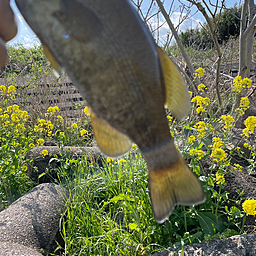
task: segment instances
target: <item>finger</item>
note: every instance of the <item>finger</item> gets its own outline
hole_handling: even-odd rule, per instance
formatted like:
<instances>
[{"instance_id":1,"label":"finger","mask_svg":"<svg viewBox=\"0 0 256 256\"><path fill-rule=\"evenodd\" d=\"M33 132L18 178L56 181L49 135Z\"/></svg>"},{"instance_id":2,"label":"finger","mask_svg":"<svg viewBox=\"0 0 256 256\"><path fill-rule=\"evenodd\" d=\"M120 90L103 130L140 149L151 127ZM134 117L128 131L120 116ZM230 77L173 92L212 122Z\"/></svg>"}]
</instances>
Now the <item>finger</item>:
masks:
<instances>
[{"instance_id":1,"label":"finger","mask_svg":"<svg viewBox=\"0 0 256 256\"><path fill-rule=\"evenodd\" d=\"M8 55L7 57L7 52L5 44L5 43L0 37L0 68L5 65L5 64L7 61Z\"/></svg>"},{"instance_id":2,"label":"finger","mask_svg":"<svg viewBox=\"0 0 256 256\"><path fill-rule=\"evenodd\" d=\"M0 0L0 37L6 42L14 38L17 33L17 27L15 17L13 12L9 4L9 0Z\"/></svg>"}]
</instances>

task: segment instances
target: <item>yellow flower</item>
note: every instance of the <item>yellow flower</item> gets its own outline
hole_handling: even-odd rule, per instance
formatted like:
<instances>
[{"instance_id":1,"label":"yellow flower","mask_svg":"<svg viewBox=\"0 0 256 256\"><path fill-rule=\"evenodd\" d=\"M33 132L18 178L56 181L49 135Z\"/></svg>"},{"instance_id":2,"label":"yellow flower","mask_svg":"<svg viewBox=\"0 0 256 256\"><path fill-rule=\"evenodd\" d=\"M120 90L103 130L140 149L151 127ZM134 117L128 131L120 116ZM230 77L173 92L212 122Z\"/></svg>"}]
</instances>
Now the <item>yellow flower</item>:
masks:
<instances>
[{"instance_id":1,"label":"yellow flower","mask_svg":"<svg viewBox=\"0 0 256 256\"><path fill-rule=\"evenodd\" d=\"M238 164L234 164L234 169L236 170L240 170L241 171L242 170L242 166Z\"/></svg>"},{"instance_id":2,"label":"yellow flower","mask_svg":"<svg viewBox=\"0 0 256 256\"><path fill-rule=\"evenodd\" d=\"M251 84L252 84L252 80L248 78L246 78L242 79L241 76L237 76L233 81L233 91L238 94L241 93L242 89L245 88L250 88Z\"/></svg>"},{"instance_id":3,"label":"yellow flower","mask_svg":"<svg viewBox=\"0 0 256 256\"><path fill-rule=\"evenodd\" d=\"M199 68L195 71L198 73L195 73L195 76L199 78L199 79L204 75L205 71L204 69L200 67L201 68Z\"/></svg>"},{"instance_id":4,"label":"yellow flower","mask_svg":"<svg viewBox=\"0 0 256 256\"><path fill-rule=\"evenodd\" d=\"M39 126L35 126L34 129L35 132L38 132L39 130Z\"/></svg>"},{"instance_id":5,"label":"yellow flower","mask_svg":"<svg viewBox=\"0 0 256 256\"><path fill-rule=\"evenodd\" d=\"M135 150L139 147L135 144L133 144L132 147L133 150Z\"/></svg>"},{"instance_id":6,"label":"yellow flower","mask_svg":"<svg viewBox=\"0 0 256 256\"><path fill-rule=\"evenodd\" d=\"M71 128L72 126L75 130L78 126L77 123L72 123Z\"/></svg>"},{"instance_id":7,"label":"yellow flower","mask_svg":"<svg viewBox=\"0 0 256 256\"><path fill-rule=\"evenodd\" d=\"M192 135L188 138L188 142L192 142L196 140L196 137L193 135Z\"/></svg>"},{"instance_id":8,"label":"yellow flower","mask_svg":"<svg viewBox=\"0 0 256 256\"><path fill-rule=\"evenodd\" d=\"M198 137L204 137L206 134L206 130L207 128L211 129L213 127L209 124L204 123L206 122L200 121L198 123L193 126L198 130L199 135L198 133Z\"/></svg>"},{"instance_id":9,"label":"yellow flower","mask_svg":"<svg viewBox=\"0 0 256 256\"><path fill-rule=\"evenodd\" d=\"M28 168L26 165L23 165L21 168L23 172L26 172Z\"/></svg>"},{"instance_id":10,"label":"yellow flower","mask_svg":"<svg viewBox=\"0 0 256 256\"><path fill-rule=\"evenodd\" d=\"M199 84L198 87L198 91L200 91L205 92L203 91L207 90L206 86L203 84Z\"/></svg>"},{"instance_id":11,"label":"yellow flower","mask_svg":"<svg viewBox=\"0 0 256 256\"><path fill-rule=\"evenodd\" d=\"M32 143L30 143L29 146L29 148L34 148L36 146Z\"/></svg>"},{"instance_id":12,"label":"yellow flower","mask_svg":"<svg viewBox=\"0 0 256 256\"><path fill-rule=\"evenodd\" d=\"M39 146L43 146L44 144L44 139L40 139L42 138L38 139L37 143L38 143Z\"/></svg>"},{"instance_id":13,"label":"yellow flower","mask_svg":"<svg viewBox=\"0 0 256 256\"><path fill-rule=\"evenodd\" d=\"M118 162L121 166L122 165L128 161L122 158L118 160Z\"/></svg>"},{"instance_id":14,"label":"yellow flower","mask_svg":"<svg viewBox=\"0 0 256 256\"><path fill-rule=\"evenodd\" d=\"M196 156L199 158L197 159L202 159L204 157L205 153L201 150L196 149L192 148L190 151L190 155L192 156Z\"/></svg>"},{"instance_id":15,"label":"yellow flower","mask_svg":"<svg viewBox=\"0 0 256 256\"><path fill-rule=\"evenodd\" d=\"M12 115L11 113L11 118L13 122L19 122L20 121L19 117L17 113L13 113Z\"/></svg>"},{"instance_id":16,"label":"yellow flower","mask_svg":"<svg viewBox=\"0 0 256 256\"><path fill-rule=\"evenodd\" d=\"M5 92L6 90L6 86L2 85L0 87L0 92Z\"/></svg>"},{"instance_id":17,"label":"yellow flower","mask_svg":"<svg viewBox=\"0 0 256 256\"><path fill-rule=\"evenodd\" d=\"M12 93L13 94L16 92L16 88L12 85L8 87L8 93Z\"/></svg>"},{"instance_id":18,"label":"yellow flower","mask_svg":"<svg viewBox=\"0 0 256 256\"><path fill-rule=\"evenodd\" d=\"M243 108L248 109L249 107L250 102L249 99L247 97L242 97L240 101L240 108L242 108L245 109Z\"/></svg>"},{"instance_id":19,"label":"yellow flower","mask_svg":"<svg viewBox=\"0 0 256 256\"><path fill-rule=\"evenodd\" d=\"M167 116L168 121L170 122L174 119L173 118L172 116Z\"/></svg>"},{"instance_id":20,"label":"yellow flower","mask_svg":"<svg viewBox=\"0 0 256 256\"><path fill-rule=\"evenodd\" d=\"M219 148L214 148L212 151L211 157L215 159L212 160L219 162L217 161L223 161L225 158L225 151L223 149Z\"/></svg>"},{"instance_id":21,"label":"yellow flower","mask_svg":"<svg viewBox=\"0 0 256 256\"><path fill-rule=\"evenodd\" d=\"M226 130L230 129L233 125L234 121L235 122L234 118L230 115L222 115L221 118L224 122L225 124L224 128L222 129Z\"/></svg>"},{"instance_id":22,"label":"yellow flower","mask_svg":"<svg viewBox=\"0 0 256 256\"><path fill-rule=\"evenodd\" d=\"M49 154L47 150L43 150L41 153L44 157Z\"/></svg>"},{"instance_id":23,"label":"yellow flower","mask_svg":"<svg viewBox=\"0 0 256 256\"><path fill-rule=\"evenodd\" d=\"M63 122L63 117L59 115L57 117L57 121L62 122Z\"/></svg>"},{"instance_id":24,"label":"yellow flower","mask_svg":"<svg viewBox=\"0 0 256 256\"><path fill-rule=\"evenodd\" d=\"M193 93L190 91L188 91L189 94L192 99Z\"/></svg>"},{"instance_id":25,"label":"yellow flower","mask_svg":"<svg viewBox=\"0 0 256 256\"><path fill-rule=\"evenodd\" d=\"M65 137L65 133L64 132L60 132L60 137L64 138Z\"/></svg>"},{"instance_id":26,"label":"yellow flower","mask_svg":"<svg viewBox=\"0 0 256 256\"><path fill-rule=\"evenodd\" d=\"M107 162L108 163L109 163L113 161L114 161L114 159L109 157L108 156L106 160Z\"/></svg>"},{"instance_id":27,"label":"yellow flower","mask_svg":"<svg viewBox=\"0 0 256 256\"><path fill-rule=\"evenodd\" d=\"M213 137L212 140L213 144L213 148L221 148L219 147L223 146L224 143L222 139L217 137Z\"/></svg>"},{"instance_id":28,"label":"yellow flower","mask_svg":"<svg viewBox=\"0 0 256 256\"><path fill-rule=\"evenodd\" d=\"M90 112L88 107L85 107L84 110L85 115L90 115Z\"/></svg>"},{"instance_id":29,"label":"yellow flower","mask_svg":"<svg viewBox=\"0 0 256 256\"><path fill-rule=\"evenodd\" d=\"M249 148L249 144L247 143L245 143L243 144L244 148Z\"/></svg>"},{"instance_id":30,"label":"yellow flower","mask_svg":"<svg viewBox=\"0 0 256 256\"><path fill-rule=\"evenodd\" d=\"M83 136L84 138L84 136L88 135L88 131L84 129L80 131L81 136Z\"/></svg>"},{"instance_id":31,"label":"yellow flower","mask_svg":"<svg viewBox=\"0 0 256 256\"><path fill-rule=\"evenodd\" d=\"M245 200L243 204L242 205L243 209L246 213L248 215L256 215L256 200L252 199L248 200Z\"/></svg>"},{"instance_id":32,"label":"yellow flower","mask_svg":"<svg viewBox=\"0 0 256 256\"><path fill-rule=\"evenodd\" d=\"M216 173L216 183L218 184L222 183L220 184L225 184L225 180L224 175L219 175L221 174Z\"/></svg>"},{"instance_id":33,"label":"yellow flower","mask_svg":"<svg viewBox=\"0 0 256 256\"><path fill-rule=\"evenodd\" d=\"M254 130L256 126L256 117L254 116L249 116L244 122L244 123L246 127L247 128L243 129L243 134L248 137L249 137L249 130L252 133L254 133Z\"/></svg>"}]
</instances>

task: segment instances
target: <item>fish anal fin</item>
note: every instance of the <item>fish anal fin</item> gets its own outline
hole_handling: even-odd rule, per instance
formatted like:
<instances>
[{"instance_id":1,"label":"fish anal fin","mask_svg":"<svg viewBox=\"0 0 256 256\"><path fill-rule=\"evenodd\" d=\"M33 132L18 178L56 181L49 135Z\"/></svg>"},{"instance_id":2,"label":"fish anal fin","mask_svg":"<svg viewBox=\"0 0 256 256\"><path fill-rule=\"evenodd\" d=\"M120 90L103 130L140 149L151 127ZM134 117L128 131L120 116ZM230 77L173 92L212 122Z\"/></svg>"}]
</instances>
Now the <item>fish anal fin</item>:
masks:
<instances>
[{"instance_id":1,"label":"fish anal fin","mask_svg":"<svg viewBox=\"0 0 256 256\"><path fill-rule=\"evenodd\" d=\"M57 61L52 54L48 47L43 43L42 42L42 46L46 57L50 63L54 70L54 75L58 78L59 78L62 71L62 69L58 62Z\"/></svg>"},{"instance_id":2,"label":"fish anal fin","mask_svg":"<svg viewBox=\"0 0 256 256\"><path fill-rule=\"evenodd\" d=\"M130 139L124 134L120 132L109 124L106 120L97 117L95 113L91 110L91 119L93 128L94 136L96 140L98 146L105 155L112 157L117 157L124 154L131 149L132 143Z\"/></svg>"},{"instance_id":3,"label":"fish anal fin","mask_svg":"<svg viewBox=\"0 0 256 256\"><path fill-rule=\"evenodd\" d=\"M158 45L157 47L158 53L161 63L165 84L166 95L166 99L165 104L174 116L180 120L184 119L188 115L191 108L190 97L187 88L181 75L175 63L171 61L171 60Z\"/></svg>"},{"instance_id":4,"label":"fish anal fin","mask_svg":"<svg viewBox=\"0 0 256 256\"><path fill-rule=\"evenodd\" d=\"M149 180L150 194L153 211L155 218L158 223L162 223L170 216L176 205L196 205L205 202L205 195L201 185L197 178L189 168L182 157L180 157L180 160L170 168L162 170L149 170Z\"/></svg>"}]
</instances>

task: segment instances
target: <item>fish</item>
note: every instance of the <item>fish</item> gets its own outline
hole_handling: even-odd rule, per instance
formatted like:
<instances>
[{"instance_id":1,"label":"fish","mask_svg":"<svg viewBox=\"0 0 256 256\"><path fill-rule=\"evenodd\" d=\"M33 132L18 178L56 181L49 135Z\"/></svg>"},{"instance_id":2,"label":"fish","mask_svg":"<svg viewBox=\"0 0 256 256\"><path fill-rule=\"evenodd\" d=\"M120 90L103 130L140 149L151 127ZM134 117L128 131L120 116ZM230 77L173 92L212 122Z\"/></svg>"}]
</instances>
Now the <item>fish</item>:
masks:
<instances>
[{"instance_id":1,"label":"fish","mask_svg":"<svg viewBox=\"0 0 256 256\"><path fill-rule=\"evenodd\" d=\"M26 21L41 41L46 56L55 70L59 73L65 71L86 101L91 110L91 119L94 136L98 146L105 155L112 157L117 157L129 151L135 142L147 163L149 191L154 218L158 223L162 223L169 218L176 205L196 205L205 202L205 194L199 181L189 168L181 154L175 146L166 117L166 108L178 119L182 120L190 113L190 97L186 86L177 66L155 42L149 30L129 0L16 0L16 4Z\"/></svg>"}]
</instances>

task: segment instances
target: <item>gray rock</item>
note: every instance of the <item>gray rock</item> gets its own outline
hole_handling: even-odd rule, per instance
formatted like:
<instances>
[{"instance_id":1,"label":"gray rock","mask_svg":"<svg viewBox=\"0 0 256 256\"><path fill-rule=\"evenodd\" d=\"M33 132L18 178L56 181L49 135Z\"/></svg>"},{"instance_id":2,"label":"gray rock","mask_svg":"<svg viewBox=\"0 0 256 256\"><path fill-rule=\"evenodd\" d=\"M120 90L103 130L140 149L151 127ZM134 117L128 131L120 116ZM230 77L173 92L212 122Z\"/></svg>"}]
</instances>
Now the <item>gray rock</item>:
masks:
<instances>
[{"instance_id":1,"label":"gray rock","mask_svg":"<svg viewBox=\"0 0 256 256\"><path fill-rule=\"evenodd\" d=\"M52 184L41 184L34 188L26 194L13 203L6 209L0 212L0 252L7 249L8 243L12 243L31 248L39 253L43 250L46 254L51 251L55 242L55 237L59 229L59 221L62 213L65 209L65 202L67 197L69 196L67 191L59 186ZM9 252L14 248L10 247ZM29 254L20 254L23 255L31 255ZM23 248L19 250L25 249Z\"/></svg>"},{"instance_id":2,"label":"gray rock","mask_svg":"<svg viewBox=\"0 0 256 256\"><path fill-rule=\"evenodd\" d=\"M36 256L40 256L44 255L31 248L23 246L23 245L12 243L4 242L0 242L0 256Z\"/></svg>"},{"instance_id":3,"label":"gray rock","mask_svg":"<svg viewBox=\"0 0 256 256\"><path fill-rule=\"evenodd\" d=\"M66 154L69 154L71 159L77 159L87 155L87 160L91 163L97 163L102 166L102 155L98 147L72 147L66 146L61 149L57 146L40 146L32 149L27 153L26 159L28 159L28 167L27 174L32 180L38 181L39 174L45 173L48 168L52 170L56 169L60 167L59 161L55 161L57 156L58 159L65 159L67 158ZM39 180L39 183L45 183L52 182L57 179L57 175L53 170L48 177L47 175L41 177ZM48 151L48 155L44 156L42 154L43 149Z\"/></svg>"},{"instance_id":4,"label":"gray rock","mask_svg":"<svg viewBox=\"0 0 256 256\"><path fill-rule=\"evenodd\" d=\"M243 235L239 236L239 235L231 237L226 239L218 240L213 240L208 242L197 244L185 246L184 251L184 256L242 256L256 256L256 234L255 234ZM173 256L171 255L179 256L183 256L181 248L170 248L167 250L162 251L154 254L154 256Z\"/></svg>"}]
</instances>

